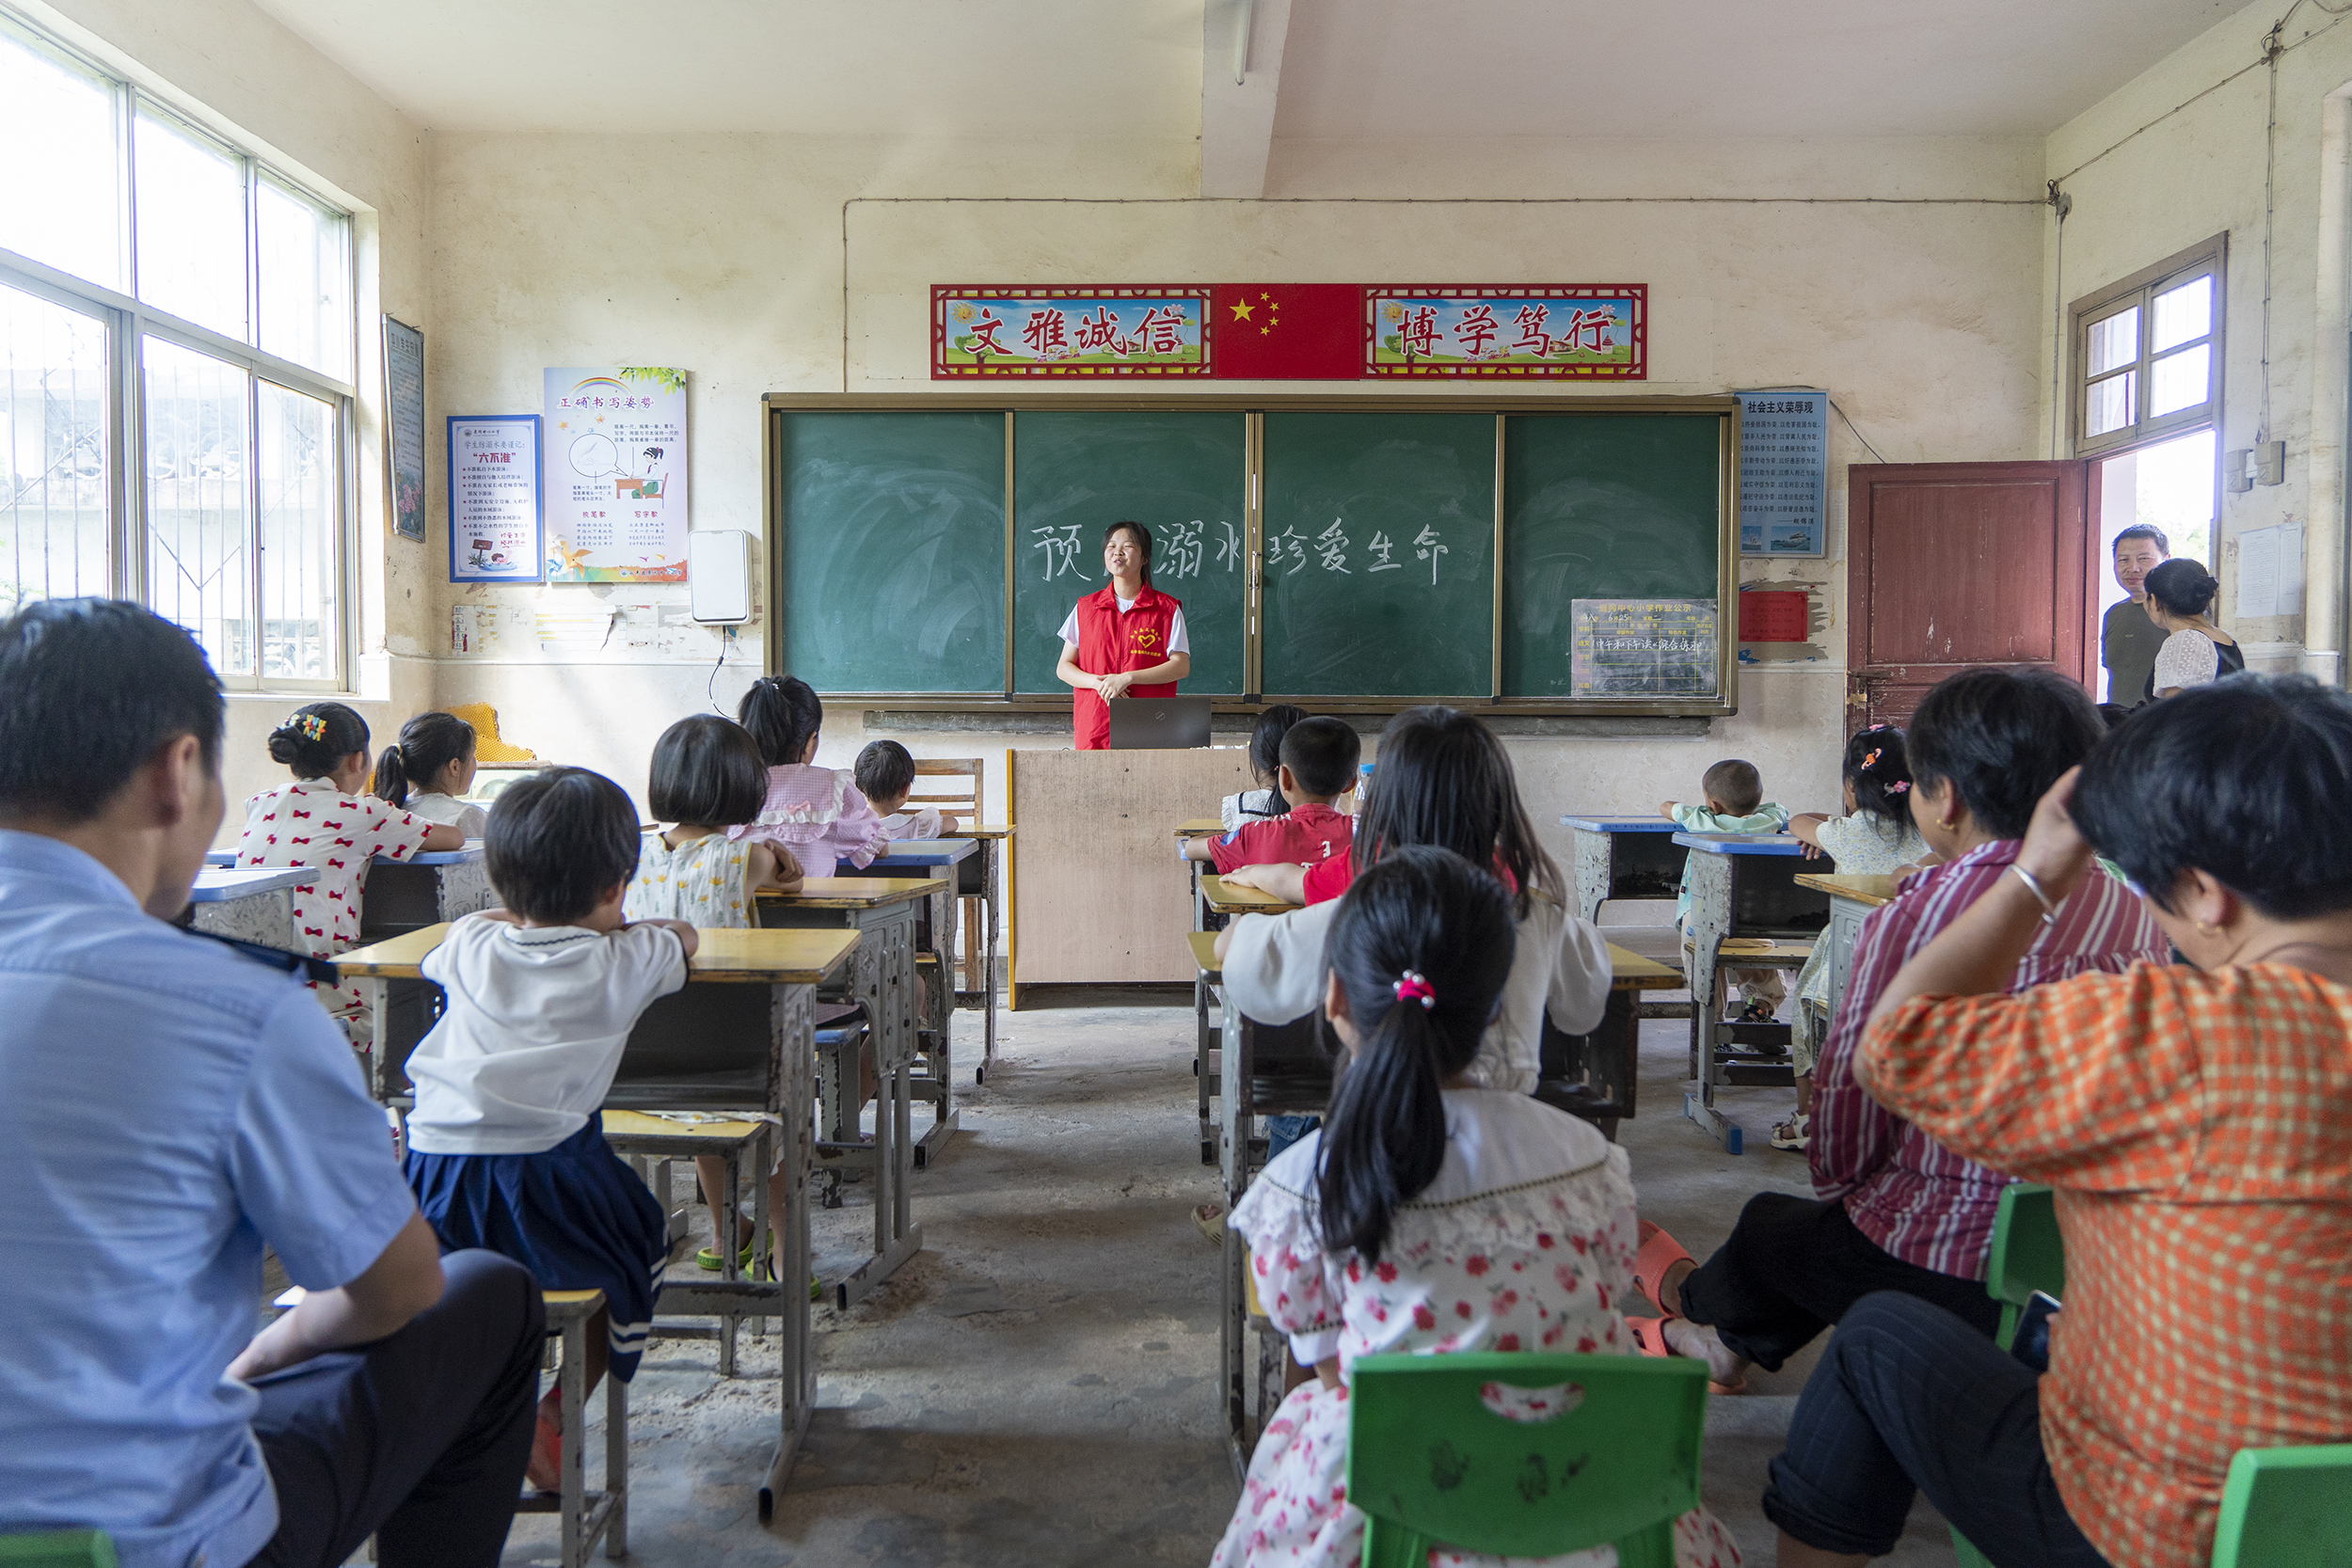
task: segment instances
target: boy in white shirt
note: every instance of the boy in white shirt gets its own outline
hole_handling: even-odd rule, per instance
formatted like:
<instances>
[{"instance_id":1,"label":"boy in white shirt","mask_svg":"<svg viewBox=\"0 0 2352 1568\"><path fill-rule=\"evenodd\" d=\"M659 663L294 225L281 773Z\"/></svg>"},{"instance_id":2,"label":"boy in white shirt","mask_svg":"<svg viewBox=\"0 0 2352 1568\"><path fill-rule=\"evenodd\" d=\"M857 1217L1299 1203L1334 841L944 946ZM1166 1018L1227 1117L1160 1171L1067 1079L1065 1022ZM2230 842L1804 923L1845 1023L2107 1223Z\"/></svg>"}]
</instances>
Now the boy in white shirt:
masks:
<instances>
[{"instance_id":1,"label":"boy in white shirt","mask_svg":"<svg viewBox=\"0 0 2352 1568\"><path fill-rule=\"evenodd\" d=\"M916 781L915 762L905 747L897 741L884 739L869 743L860 753L854 767L854 783L876 813L883 818L883 827L891 840L939 838L953 831L958 819L954 816L928 807L910 813L903 809Z\"/></svg>"}]
</instances>

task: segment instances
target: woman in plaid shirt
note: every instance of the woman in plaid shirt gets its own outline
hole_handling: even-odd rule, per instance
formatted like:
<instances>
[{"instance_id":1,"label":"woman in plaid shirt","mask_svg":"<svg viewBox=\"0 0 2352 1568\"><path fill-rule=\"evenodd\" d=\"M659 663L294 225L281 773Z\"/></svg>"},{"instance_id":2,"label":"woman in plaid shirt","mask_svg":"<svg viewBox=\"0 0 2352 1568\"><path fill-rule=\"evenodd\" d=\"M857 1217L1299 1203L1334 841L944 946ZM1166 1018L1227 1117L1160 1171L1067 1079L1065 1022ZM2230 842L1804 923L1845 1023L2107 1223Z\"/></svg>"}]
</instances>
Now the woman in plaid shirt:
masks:
<instances>
[{"instance_id":1,"label":"woman in plaid shirt","mask_svg":"<svg viewBox=\"0 0 2352 1568\"><path fill-rule=\"evenodd\" d=\"M2038 1375L1948 1312L1904 1294L1873 1295L1850 1311L1805 1390L1764 1499L1786 1568L1860 1563L1893 1548L1916 1487L1996 1564L2204 1568L2229 1460L2237 1449L2352 1441L2352 696L2300 678L2241 677L2189 691L2136 716L2044 798L2009 870L1883 988L1852 1067L1867 1091L1956 1154L2053 1187L2068 1260L2067 1302L2053 1322L2047 1372ZM2017 992L2011 976L2072 896L2098 879L2093 846L2120 863L2186 964L2090 973Z\"/></svg>"}]
</instances>

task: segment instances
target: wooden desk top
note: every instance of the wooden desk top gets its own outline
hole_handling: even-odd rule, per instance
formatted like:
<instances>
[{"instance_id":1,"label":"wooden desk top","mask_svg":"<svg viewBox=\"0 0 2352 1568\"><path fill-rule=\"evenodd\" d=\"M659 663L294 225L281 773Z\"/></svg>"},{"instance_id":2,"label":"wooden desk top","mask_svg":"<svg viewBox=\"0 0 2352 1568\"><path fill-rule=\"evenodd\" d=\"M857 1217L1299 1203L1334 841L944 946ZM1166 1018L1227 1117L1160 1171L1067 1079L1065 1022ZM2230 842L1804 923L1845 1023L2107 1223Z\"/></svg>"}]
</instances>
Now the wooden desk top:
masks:
<instances>
[{"instance_id":1,"label":"wooden desk top","mask_svg":"<svg viewBox=\"0 0 2352 1568\"><path fill-rule=\"evenodd\" d=\"M683 1122L630 1110L605 1109L600 1112L602 1131L609 1136L627 1136L709 1141L715 1146L746 1141L761 1131L763 1124L756 1120L715 1118Z\"/></svg>"},{"instance_id":2,"label":"wooden desk top","mask_svg":"<svg viewBox=\"0 0 2352 1568\"><path fill-rule=\"evenodd\" d=\"M1725 938L1718 949L1715 960L1719 968L1782 967L1789 962L1801 963L1811 956L1815 946L1812 942L1756 938ZM1683 945L1686 952L1695 951L1693 945L1687 938Z\"/></svg>"},{"instance_id":3,"label":"wooden desk top","mask_svg":"<svg viewBox=\"0 0 2352 1568\"><path fill-rule=\"evenodd\" d=\"M1215 950L1217 932L1189 931L1186 936L1198 967L1204 976L1212 980L1219 978L1220 967Z\"/></svg>"},{"instance_id":4,"label":"wooden desk top","mask_svg":"<svg viewBox=\"0 0 2352 1568\"><path fill-rule=\"evenodd\" d=\"M738 929L698 928L698 952L689 962L690 981L816 984L840 967L856 946L860 934L847 929ZM442 942L450 927L444 922L339 955L333 960L346 977L421 978L421 960Z\"/></svg>"},{"instance_id":5,"label":"wooden desk top","mask_svg":"<svg viewBox=\"0 0 2352 1568\"><path fill-rule=\"evenodd\" d=\"M1801 874L1792 879L1797 884L1859 902L1874 908L1891 901L1896 893L1895 879L1889 876L1851 876L1828 874Z\"/></svg>"},{"instance_id":6,"label":"wooden desk top","mask_svg":"<svg viewBox=\"0 0 2352 1568\"><path fill-rule=\"evenodd\" d=\"M899 878L854 878L806 879L799 895L763 891L757 895L760 904L816 909L866 909L918 899L947 889L945 879L922 877Z\"/></svg>"},{"instance_id":7,"label":"wooden desk top","mask_svg":"<svg viewBox=\"0 0 2352 1568\"><path fill-rule=\"evenodd\" d=\"M1174 830L1174 836L1181 840L1201 837L1219 836L1225 832L1221 819L1197 818L1178 823Z\"/></svg>"},{"instance_id":8,"label":"wooden desk top","mask_svg":"<svg viewBox=\"0 0 2352 1568\"><path fill-rule=\"evenodd\" d=\"M953 832L943 836L952 838L991 839L1009 839L1017 833L1017 826L1009 824L974 824L960 827Z\"/></svg>"},{"instance_id":9,"label":"wooden desk top","mask_svg":"<svg viewBox=\"0 0 2352 1568\"><path fill-rule=\"evenodd\" d=\"M1608 943L1608 951L1612 965L1613 989L1640 990L1681 989L1687 983L1685 975L1678 970L1629 951L1613 943Z\"/></svg>"},{"instance_id":10,"label":"wooden desk top","mask_svg":"<svg viewBox=\"0 0 2352 1568\"><path fill-rule=\"evenodd\" d=\"M1204 873L1200 879L1200 890L1209 908L1216 912L1276 914L1290 912L1301 907L1288 902L1256 888L1228 885L1219 876Z\"/></svg>"}]
</instances>

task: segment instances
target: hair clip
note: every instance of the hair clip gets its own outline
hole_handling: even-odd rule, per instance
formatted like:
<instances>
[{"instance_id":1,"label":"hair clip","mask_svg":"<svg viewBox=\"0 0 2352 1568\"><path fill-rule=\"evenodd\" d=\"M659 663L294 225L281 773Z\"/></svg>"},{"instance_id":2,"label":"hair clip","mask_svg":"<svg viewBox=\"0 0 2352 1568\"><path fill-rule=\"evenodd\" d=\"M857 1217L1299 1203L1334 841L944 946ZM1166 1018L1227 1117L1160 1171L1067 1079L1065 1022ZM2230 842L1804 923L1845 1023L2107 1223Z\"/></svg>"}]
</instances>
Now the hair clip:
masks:
<instances>
[{"instance_id":1,"label":"hair clip","mask_svg":"<svg viewBox=\"0 0 2352 1568\"><path fill-rule=\"evenodd\" d=\"M1911 787L1911 781L1899 781L1885 786L1887 793L1891 795L1899 795L1907 792Z\"/></svg>"},{"instance_id":2,"label":"hair clip","mask_svg":"<svg viewBox=\"0 0 2352 1568\"><path fill-rule=\"evenodd\" d=\"M1860 765L1861 769L1867 770L1875 765L1883 753L1883 749L1874 749L1866 754Z\"/></svg>"},{"instance_id":3,"label":"hair clip","mask_svg":"<svg viewBox=\"0 0 2352 1568\"><path fill-rule=\"evenodd\" d=\"M326 723L323 716L315 714L295 714L279 727L279 733L293 732L312 742L320 741L326 736Z\"/></svg>"},{"instance_id":4,"label":"hair clip","mask_svg":"<svg viewBox=\"0 0 2352 1568\"><path fill-rule=\"evenodd\" d=\"M1895 727L1889 722L1881 722L1866 726L1862 733L1867 734L1878 733L1889 730Z\"/></svg>"},{"instance_id":5,"label":"hair clip","mask_svg":"<svg viewBox=\"0 0 2352 1568\"><path fill-rule=\"evenodd\" d=\"M1425 1010L1433 1008L1436 1001L1435 991L1426 979L1417 972L1407 970L1393 988L1399 1003L1408 1000L1417 1000Z\"/></svg>"}]
</instances>

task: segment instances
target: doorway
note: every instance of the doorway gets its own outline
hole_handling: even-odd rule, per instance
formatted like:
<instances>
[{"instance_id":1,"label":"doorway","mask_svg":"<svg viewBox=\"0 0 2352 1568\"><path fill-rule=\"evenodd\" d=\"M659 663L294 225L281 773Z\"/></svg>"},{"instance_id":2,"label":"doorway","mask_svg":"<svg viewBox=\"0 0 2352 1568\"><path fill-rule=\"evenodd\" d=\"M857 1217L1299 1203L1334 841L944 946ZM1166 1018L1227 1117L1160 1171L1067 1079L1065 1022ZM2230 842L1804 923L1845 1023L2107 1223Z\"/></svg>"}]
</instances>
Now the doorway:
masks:
<instances>
[{"instance_id":1,"label":"doorway","mask_svg":"<svg viewBox=\"0 0 2352 1568\"><path fill-rule=\"evenodd\" d=\"M2099 471L2092 492L2097 499L2099 550L2090 574L2095 592L2089 621L2094 639L2108 609L2130 596L2115 578L2113 566L2116 537L2127 527L2150 524L2166 534L2171 558L2196 561L2214 573L2213 525L2216 514L2217 435L2210 427L2096 461ZM2105 683L2094 646L2089 667L2096 695L2110 696L2096 689ZM2122 699L2127 704L2137 699L2136 693Z\"/></svg>"}]
</instances>

